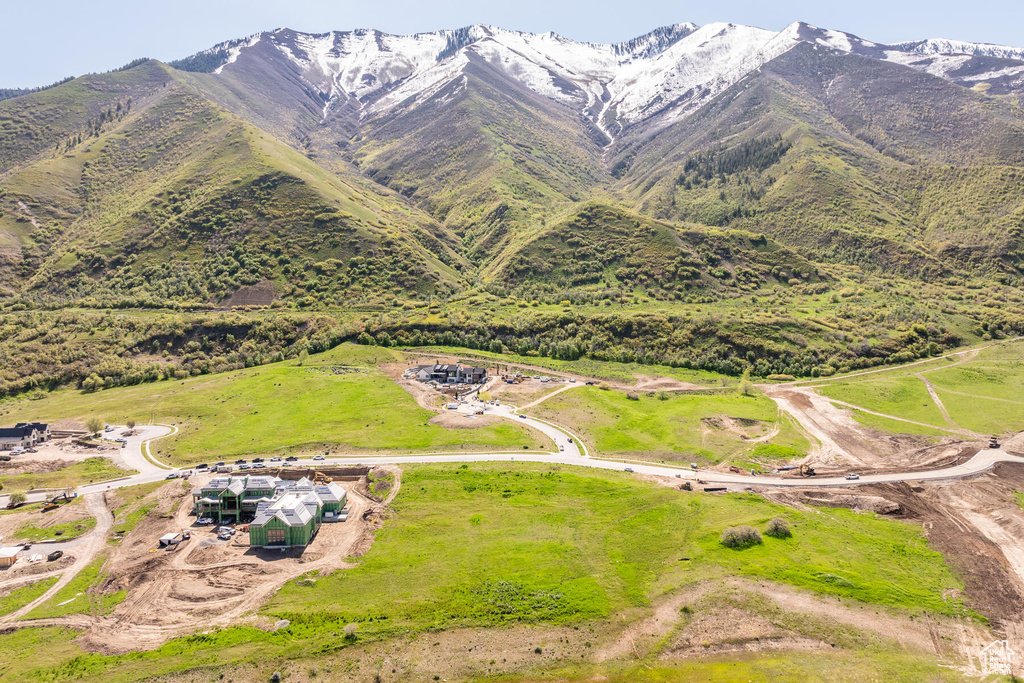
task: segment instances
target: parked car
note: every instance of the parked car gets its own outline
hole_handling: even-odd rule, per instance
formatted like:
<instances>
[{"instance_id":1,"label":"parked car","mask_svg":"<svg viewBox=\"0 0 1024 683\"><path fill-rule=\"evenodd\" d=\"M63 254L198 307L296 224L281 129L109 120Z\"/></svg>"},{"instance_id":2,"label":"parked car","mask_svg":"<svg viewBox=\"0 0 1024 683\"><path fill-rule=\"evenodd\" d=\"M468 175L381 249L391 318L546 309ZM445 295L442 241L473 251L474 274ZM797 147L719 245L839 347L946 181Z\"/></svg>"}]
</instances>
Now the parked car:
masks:
<instances>
[{"instance_id":1,"label":"parked car","mask_svg":"<svg viewBox=\"0 0 1024 683\"><path fill-rule=\"evenodd\" d=\"M219 461L221 462L216 463L215 467L217 467L224 466L226 463L223 461Z\"/></svg>"},{"instance_id":2,"label":"parked car","mask_svg":"<svg viewBox=\"0 0 1024 683\"><path fill-rule=\"evenodd\" d=\"M254 464L250 467L255 468L265 468L268 466L264 463L261 462L259 463Z\"/></svg>"},{"instance_id":3,"label":"parked car","mask_svg":"<svg viewBox=\"0 0 1024 683\"><path fill-rule=\"evenodd\" d=\"M31 447L25 450L28 453L38 453L38 449L34 448L35 447Z\"/></svg>"},{"instance_id":4,"label":"parked car","mask_svg":"<svg viewBox=\"0 0 1024 683\"><path fill-rule=\"evenodd\" d=\"M176 472L171 472L164 478L168 480L176 479L180 477L180 474Z\"/></svg>"},{"instance_id":5,"label":"parked car","mask_svg":"<svg viewBox=\"0 0 1024 683\"><path fill-rule=\"evenodd\" d=\"M859 474L853 473L849 473L845 475L845 479L848 480L857 480L860 478Z\"/></svg>"},{"instance_id":6,"label":"parked car","mask_svg":"<svg viewBox=\"0 0 1024 683\"><path fill-rule=\"evenodd\" d=\"M630 467L626 467L624 470L624 471L629 473L633 473L635 471Z\"/></svg>"},{"instance_id":7,"label":"parked car","mask_svg":"<svg viewBox=\"0 0 1024 683\"><path fill-rule=\"evenodd\" d=\"M321 454L317 454L313 459L316 461L321 461L325 460L325 456Z\"/></svg>"},{"instance_id":8,"label":"parked car","mask_svg":"<svg viewBox=\"0 0 1024 683\"><path fill-rule=\"evenodd\" d=\"M201 464L196 465L195 469L198 470L204 470L208 469L209 465L205 463L201 463Z\"/></svg>"},{"instance_id":9,"label":"parked car","mask_svg":"<svg viewBox=\"0 0 1024 683\"><path fill-rule=\"evenodd\" d=\"M246 464L248 460L244 459L239 459L235 461L236 466L237 465Z\"/></svg>"},{"instance_id":10,"label":"parked car","mask_svg":"<svg viewBox=\"0 0 1024 683\"><path fill-rule=\"evenodd\" d=\"M281 457L277 456L271 458L271 462L279 462L283 459Z\"/></svg>"},{"instance_id":11,"label":"parked car","mask_svg":"<svg viewBox=\"0 0 1024 683\"><path fill-rule=\"evenodd\" d=\"M261 463L265 460L262 458L255 458L251 461L255 464L256 463Z\"/></svg>"},{"instance_id":12,"label":"parked car","mask_svg":"<svg viewBox=\"0 0 1024 683\"><path fill-rule=\"evenodd\" d=\"M519 415L519 418L522 419L526 419L526 416L524 415Z\"/></svg>"},{"instance_id":13,"label":"parked car","mask_svg":"<svg viewBox=\"0 0 1024 683\"><path fill-rule=\"evenodd\" d=\"M241 470L246 470L250 469L250 466L247 464L241 464L243 465L239 465L238 469Z\"/></svg>"},{"instance_id":14,"label":"parked car","mask_svg":"<svg viewBox=\"0 0 1024 683\"><path fill-rule=\"evenodd\" d=\"M24 448L20 447L16 447L11 450L11 455L20 455L24 453L25 452Z\"/></svg>"},{"instance_id":15,"label":"parked car","mask_svg":"<svg viewBox=\"0 0 1024 683\"><path fill-rule=\"evenodd\" d=\"M288 456L288 457L284 459L288 462L294 462L298 460L298 456Z\"/></svg>"},{"instance_id":16,"label":"parked car","mask_svg":"<svg viewBox=\"0 0 1024 683\"><path fill-rule=\"evenodd\" d=\"M563 445L559 445L559 451L563 451L565 450Z\"/></svg>"},{"instance_id":17,"label":"parked car","mask_svg":"<svg viewBox=\"0 0 1024 683\"><path fill-rule=\"evenodd\" d=\"M214 522L213 517L203 517L196 520L198 521L195 524L204 526L213 524Z\"/></svg>"},{"instance_id":18,"label":"parked car","mask_svg":"<svg viewBox=\"0 0 1024 683\"><path fill-rule=\"evenodd\" d=\"M104 430L105 432L110 433L108 432L112 432L116 429L113 426L109 425L107 425Z\"/></svg>"}]
</instances>

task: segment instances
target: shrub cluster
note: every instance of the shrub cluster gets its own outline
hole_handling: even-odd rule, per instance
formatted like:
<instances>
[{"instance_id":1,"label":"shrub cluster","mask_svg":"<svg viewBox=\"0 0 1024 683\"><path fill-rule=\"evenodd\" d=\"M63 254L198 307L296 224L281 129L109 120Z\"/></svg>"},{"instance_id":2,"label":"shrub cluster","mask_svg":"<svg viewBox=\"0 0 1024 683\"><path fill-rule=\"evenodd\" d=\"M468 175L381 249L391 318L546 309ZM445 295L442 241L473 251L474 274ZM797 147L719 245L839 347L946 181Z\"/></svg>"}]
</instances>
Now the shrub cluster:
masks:
<instances>
[{"instance_id":1,"label":"shrub cluster","mask_svg":"<svg viewBox=\"0 0 1024 683\"><path fill-rule=\"evenodd\" d=\"M782 539L792 537L792 532L786 519L776 517L771 520L766 527L765 534L772 537Z\"/></svg>"},{"instance_id":2,"label":"shrub cluster","mask_svg":"<svg viewBox=\"0 0 1024 683\"><path fill-rule=\"evenodd\" d=\"M763 542L762 536L758 530L749 526L728 527L721 535L721 543L727 547L734 548L746 548Z\"/></svg>"}]
</instances>

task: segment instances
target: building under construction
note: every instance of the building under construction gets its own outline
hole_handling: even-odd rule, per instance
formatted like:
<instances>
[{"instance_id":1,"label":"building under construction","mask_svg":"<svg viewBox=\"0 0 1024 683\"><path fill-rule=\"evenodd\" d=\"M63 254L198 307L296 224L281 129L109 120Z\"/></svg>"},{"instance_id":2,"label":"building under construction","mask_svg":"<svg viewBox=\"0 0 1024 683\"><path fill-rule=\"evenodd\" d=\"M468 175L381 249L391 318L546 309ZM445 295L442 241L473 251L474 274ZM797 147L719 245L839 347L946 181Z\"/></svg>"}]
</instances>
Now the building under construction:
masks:
<instances>
[{"instance_id":1,"label":"building under construction","mask_svg":"<svg viewBox=\"0 0 1024 683\"><path fill-rule=\"evenodd\" d=\"M315 482L304 477L297 480L286 480L271 476L221 476L194 490L193 494L196 516L215 518L218 522L233 521L249 521L250 546L287 547L309 545L323 522L335 520L346 504L347 494L342 486L325 478Z\"/></svg>"}]
</instances>

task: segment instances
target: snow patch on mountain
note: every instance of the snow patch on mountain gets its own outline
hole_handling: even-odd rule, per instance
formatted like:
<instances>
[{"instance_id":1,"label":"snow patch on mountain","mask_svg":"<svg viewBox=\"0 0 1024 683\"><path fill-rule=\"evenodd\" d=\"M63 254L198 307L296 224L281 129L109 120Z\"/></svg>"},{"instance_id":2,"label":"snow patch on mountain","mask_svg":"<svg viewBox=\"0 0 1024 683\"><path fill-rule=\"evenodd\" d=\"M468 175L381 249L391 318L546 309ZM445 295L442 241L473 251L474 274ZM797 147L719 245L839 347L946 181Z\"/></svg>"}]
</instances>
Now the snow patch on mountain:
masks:
<instances>
[{"instance_id":1,"label":"snow patch on mountain","mask_svg":"<svg viewBox=\"0 0 1024 683\"><path fill-rule=\"evenodd\" d=\"M779 32L729 23L715 23L700 27L688 23L664 27L619 45L576 42L554 33L532 34L483 25L399 37L369 29L311 35L284 29L217 46L228 58L214 73L231 67L243 51L266 39L298 70L299 77L318 92L324 102L322 114L326 121L338 100L355 100L362 118L381 115L398 106L415 107L429 100L448 84L461 80L461 86L445 92L448 99L467 86L465 68L475 60L501 71L530 90L569 107L591 120L611 141L625 127L658 115L665 125L682 118L757 69L803 42L832 50L883 59L948 78L975 55L1024 60L1024 49L940 39L883 46L844 32L796 22ZM995 71L991 65L987 73L958 80L983 80L1017 73L1014 66Z\"/></svg>"},{"instance_id":2,"label":"snow patch on mountain","mask_svg":"<svg viewBox=\"0 0 1024 683\"><path fill-rule=\"evenodd\" d=\"M899 64L912 67L941 78L950 78L950 73L958 70L971 60L971 56L962 54L952 55L939 54L931 55L925 55L921 53L912 53L888 50L884 53L886 60Z\"/></svg>"},{"instance_id":3,"label":"snow patch on mountain","mask_svg":"<svg viewBox=\"0 0 1024 683\"><path fill-rule=\"evenodd\" d=\"M224 67L235 62L241 53L242 49L252 47L261 40L263 33L257 33L252 36L246 41L232 46L228 48L228 55L225 62L218 67L212 73L219 74L223 71Z\"/></svg>"},{"instance_id":4,"label":"snow patch on mountain","mask_svg":"<svg viewBox=\"0 0 1024 683\"><path fill-rule=\"evenodd\" d=\"M1024 61L1024 48L984 43L979 43L939 38L899 43L888 46L889 48L903 52L910 52L927 55L942 54L951 55L955 54L962 55L987 56Z\"/></svg>"}]
</instances>

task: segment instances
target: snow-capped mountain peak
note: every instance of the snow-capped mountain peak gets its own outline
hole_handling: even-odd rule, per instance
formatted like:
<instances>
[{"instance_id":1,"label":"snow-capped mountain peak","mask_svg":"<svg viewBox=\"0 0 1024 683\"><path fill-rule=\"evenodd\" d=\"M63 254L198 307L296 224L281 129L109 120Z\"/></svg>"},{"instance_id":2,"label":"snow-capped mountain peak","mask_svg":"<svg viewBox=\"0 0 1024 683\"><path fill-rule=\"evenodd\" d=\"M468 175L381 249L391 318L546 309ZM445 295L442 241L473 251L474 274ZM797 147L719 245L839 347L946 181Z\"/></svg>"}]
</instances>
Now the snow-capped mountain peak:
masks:
<instances>
[{"instance_id":1,"label":"snow-capped mountain peak","mask_svg":"<svg viewBox=\"0 0 1024 683\"><path fill-rule=\"evenodd\" d=\"M795 22L778 32L731 23L714 23L703 26L685 23L662 27L621 44L580 43L552 32L533 34L480 24L457 29L401 36L365 29L312 34L280 29L221 44L171 66L228 77L250 53L254 59L280 59L322 98L324 119L328 118L338 102L346 102L345 112L357 111L363 120L385 113L397 106L415 107L427 101L452 82L465 84L466 68L474 62L489 65L535 92L581 113L612 140L621 129L656 116L666 124L683 117L766 63L801 44L895 62L945 77L954 72L965 73L964 60L979 57L1024 61L1024 49L937 39L883 46L844 32ZM992 65L977 65L974 76L1016 73L1014 62L993 71Z\"/></svg>"},{"instance_id":2,"label":"snow-capped mountain peak","mask_svg":"<svg viewBox=\"0 0 1024 683\"><path fill-rule=\"evenodd\" d=\"M954 55L985 56L1024 61L1024 48L984 43L977 43L955 40L937 38L918 41L904 42L888 46L890 49L925 55Z\"/></svg>"}]
</instances>

